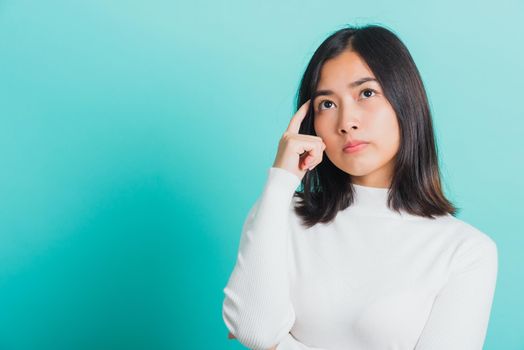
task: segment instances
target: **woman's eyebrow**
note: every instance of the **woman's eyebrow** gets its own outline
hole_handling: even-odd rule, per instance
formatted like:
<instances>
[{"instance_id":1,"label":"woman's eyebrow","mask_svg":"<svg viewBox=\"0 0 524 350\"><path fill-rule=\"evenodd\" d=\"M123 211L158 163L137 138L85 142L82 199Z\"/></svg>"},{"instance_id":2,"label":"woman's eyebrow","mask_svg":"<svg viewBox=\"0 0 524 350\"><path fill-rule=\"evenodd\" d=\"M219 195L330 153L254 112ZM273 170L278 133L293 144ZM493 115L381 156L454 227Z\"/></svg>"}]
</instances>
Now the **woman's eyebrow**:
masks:
<instances>
[{"instance_id":1,"label":"woman's eyebrow","mask_svg":"<svg viewBox=\"0 0 524 350\"><path fill-rule=\"evenodd\" d=\"M348 84L348 88L352 89L366 82L371 81L378 82L375 78L369 77L364 77ZM311 100L313 100L319 96L329 96L334 94L335 93L331 90L316 90L312 95Z\"/></svg>"}]
</instances>

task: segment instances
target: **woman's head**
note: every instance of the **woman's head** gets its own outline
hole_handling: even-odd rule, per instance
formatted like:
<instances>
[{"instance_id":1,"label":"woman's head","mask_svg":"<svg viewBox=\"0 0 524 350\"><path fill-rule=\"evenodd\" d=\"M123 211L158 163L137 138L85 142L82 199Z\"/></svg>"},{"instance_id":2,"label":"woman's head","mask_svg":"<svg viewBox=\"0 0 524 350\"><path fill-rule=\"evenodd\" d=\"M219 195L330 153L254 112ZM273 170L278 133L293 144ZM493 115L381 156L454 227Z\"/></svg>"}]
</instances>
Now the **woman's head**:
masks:
<instances>
[{"instance_id":1,"label":"woman's head","mask_svg":"<svg viewBox=\"0 0 524 350\"><path fill-rule=\"evenodd\" d=\"M382 87L371 70L360 56L355 52L348 49L328 60L322 66L317 86L312 96L314 128L316 135L322 138L326 146L325 155L337 167L350 175L352 183L374 187L389 187L394 168L395 156L399 147L399 128L395 111L385 96ZM345 149L346 144L357 145L358 142L366 142L361 146Z\"/></svg>"},{"instance_id":2,"label":"woman's head","mask_svg":"<svg viewBox=\"0 0 524 350\"><path fill-rule=\"evenodd\" d=\"M303 192L296 193L303 200L296 210L307 226L332 220L338 211L351 205L354 193L352 183L374 187L390 187L388 203L394 210L404 210L411 214L428 217L450 214L455 214L457 209L445 197L442 192L435 140L427 97L420 75L408 50L398 37L388 29L374 24L362 27L347 27L333 33L318 47L305 70L298 93L297 108L311 98L309 110L301 125L299 133L320 136L326 145L324 160L302 178ZM345 144L366 141L365 145L350 151L344 150Z\"/></svg>"}]
</instances>

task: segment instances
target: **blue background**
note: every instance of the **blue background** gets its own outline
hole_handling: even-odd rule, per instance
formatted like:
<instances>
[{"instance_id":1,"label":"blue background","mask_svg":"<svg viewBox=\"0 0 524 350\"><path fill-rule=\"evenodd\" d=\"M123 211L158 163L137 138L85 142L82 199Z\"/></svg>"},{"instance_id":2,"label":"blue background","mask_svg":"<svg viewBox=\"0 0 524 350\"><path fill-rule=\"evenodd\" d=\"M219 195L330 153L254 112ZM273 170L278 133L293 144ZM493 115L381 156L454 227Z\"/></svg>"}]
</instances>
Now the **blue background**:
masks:
<instances>
[{"instance_id":1,"label":"blue background","mask_svg":"<svg viewBox=\"0 0 524 350\"><path fill-rule=\"evenodd\" d=\"M523 314L524 307L522 198L523 146L524 8L523 1L439 1L425 2L275 1L254 2L236 1L46 1L0 0L0 349L242 349L236 340L228 340L221 314L224 287L235 262L240 232L247 211L261 190L281 136L293 114L293 104L300 77L315 48L331 33L347 24L381 24L393 30L409 48L422 75L430 99L446 193L463 210L459 216L494 238L499 248L499 275L485 349L524 349Z\"/></svg>"}]
</instances>

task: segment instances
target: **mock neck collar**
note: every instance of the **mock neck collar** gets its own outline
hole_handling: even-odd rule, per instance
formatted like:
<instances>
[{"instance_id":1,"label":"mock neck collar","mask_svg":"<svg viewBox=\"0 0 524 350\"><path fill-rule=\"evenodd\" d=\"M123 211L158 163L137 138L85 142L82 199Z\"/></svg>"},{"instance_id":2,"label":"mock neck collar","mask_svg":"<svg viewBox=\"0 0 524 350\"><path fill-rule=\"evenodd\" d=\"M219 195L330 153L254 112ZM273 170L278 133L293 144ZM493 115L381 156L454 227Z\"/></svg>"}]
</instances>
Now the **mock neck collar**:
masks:
<instances>
[{"instance_id":1,"label":"mock neck collar","mask_svg":"<svg viewBox=\"0 0 524 350\"><path fill-rule=\"evenodd\" d=\"M389 208L387 204L389 192L390 188L385 188L365 186L352 183L352 186L354 190L354 201L349 207L344 210L345 212L359 214L385 216L404 216L408 214L401 210L402 215L396 211Z\"/></svg>"}]
</instances>

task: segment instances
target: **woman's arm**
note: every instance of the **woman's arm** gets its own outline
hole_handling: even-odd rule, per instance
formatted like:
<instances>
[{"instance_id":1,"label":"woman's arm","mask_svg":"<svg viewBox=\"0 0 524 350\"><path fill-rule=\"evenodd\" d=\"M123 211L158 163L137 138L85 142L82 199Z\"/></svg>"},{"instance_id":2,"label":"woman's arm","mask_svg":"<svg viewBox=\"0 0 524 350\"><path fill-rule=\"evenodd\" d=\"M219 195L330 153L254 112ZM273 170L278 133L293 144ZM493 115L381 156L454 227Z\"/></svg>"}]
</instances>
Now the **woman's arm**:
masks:
<instances>
[{"instance_id":1,"label":"woman's arm","mask_svg":"<svg viewBox=\"0 0 524 350\"><path fill-rule=\"evenodd\" d=\"M289 333L286 337L282 342L275 346L267 350L323 350L325 349L314 347L309 347L301 343L297 340ZM235 339L234 335L230 332L229 333L228 337L231 339Z\"/></svg>"},{"instance_id":2,"label":"woman's arm","mask_svg":"<svg viewBox=\"0 0 524 350\"><path fill-rule=\"evenodd\" d=\"M287 261L288 239L290 232L289 217L293 194L300 182L299 178L289 171L271 166L268 172L268 177L261 195L251 208L244 223L242 231L236 263L224 291L225 295L222 312L224 321L230 332L246 347L256 350L266 350L277 345L284 340L295 322L295 313L290 298Z\"/></svg>"},{"instance_id":3,"label":"woman's arm","mask_svg":"<svg viewBox=\"0 0 524 350\"><path fill-rule=\"evenodd\" d=\"M452 263L452 273L448 281L436 298L428 320L414 350L482 350L489 321L490 313L496 284L498 265L498 254L495 242L487 236L483 236L463 249Z\"/></svg>"},{"instance_id":4,"label":"woman's arm","mask_svg":"<svg viewBox=\"0 0 524 350\"><path fill-rule=\"evenodd\" d=\"M277 346L270 349L271 350L324 350L326 349L315 347L311 347L304 344L295 339L289 332L284 339Z\"/></svg>"},{"instance_id":5,"label":"woman's arm","mask_svg":"<svg viewBox=\"0 0 524 350\"><path fill-rule=\"evenodd\" d=\"M324 348L312 347L306 345L300 342L291 335L293 334L288 333L281 343L279 343L277 347L273 348L275 350L325 350Z\"/></svg>"}]
</instances>

